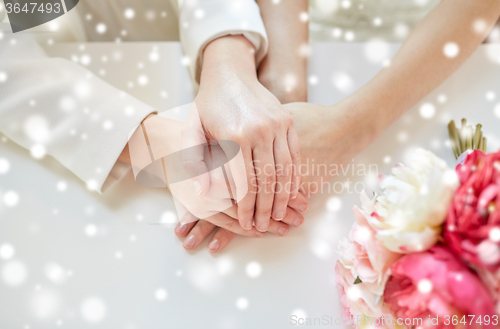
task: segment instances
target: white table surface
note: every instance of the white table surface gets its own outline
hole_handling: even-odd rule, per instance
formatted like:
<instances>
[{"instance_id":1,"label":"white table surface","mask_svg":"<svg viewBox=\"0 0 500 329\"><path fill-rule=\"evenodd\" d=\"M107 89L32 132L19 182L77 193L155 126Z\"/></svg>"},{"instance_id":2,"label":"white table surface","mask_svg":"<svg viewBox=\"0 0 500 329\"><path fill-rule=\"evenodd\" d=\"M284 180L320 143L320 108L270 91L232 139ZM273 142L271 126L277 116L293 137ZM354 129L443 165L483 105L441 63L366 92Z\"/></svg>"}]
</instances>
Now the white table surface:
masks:
<instances>
[{"instance_id":1,"label":"white table surface","mask_svg":"<svg viewBox=\"0 0 500 329\"><path fill-rule=\"evenodd\" d=\"M309 318L340 317L340 304L334 279L335 252L339 238L345 236L353 222L352 207L360 202L357 193L324 194L313 197L303 227L291 230L286 239L268 235L261 239L236 238L221 254L211 255L205 250L206 244L192 252L186 252L170 226L148 225L159 221L163 214L175 211L167 190L139 187L130 174L103 196L88 191L82 182L50 157L36 162L29 153L4 137L0 143L0 157L9 160L11 170L0 176L0 245L9 242L16 250L11 260L0 260L2 270L13 262L21 262L27 270L27 277L20 286L12 286L0 279L0 328L95 328L123 329L190 328L290 328L290 314ZM446 125L450 119L460 120L464 115L472 122L483 123L491 151L500 149L500 120L493 109L500 100L500 46L490 45L481 47L461 69L393 125L375 142L354 160L353 164L377 164L381 173L389 173L390 167L398 162L405 162L413 149L420 147L430 149L453 165L454 161L447 139ZM87 68L97 74L104 69L102 78L162 111L190 102L193 96L186 69L181 65L181 53L178 43L133 43L129 44L78 44L55 45L47 49L51 55L68 58L88 55L92 59ZM370 79L381 67L381 60L395 53L397 45L379 51L380 61L373 63L366 56L366 44L325 44L313 45L310 63L310 101L326 104L338 101ZM105 306L104 317L97 323L89 323L89 316L82 313L82 307L89 298L98 298ZM356 177L349 175L340 179L364 183L369 191L376 189L376 176ZM432 119L424 119L418 112L423 102L431 102L437 110ZM19 203L12 208L1 202L7 190L19 194ZM51 281L45 272L47 265L54 263L65 270L62 276L53 275ZM247 264L257 262L263 271L256 277L247 274ZM155 62L150 61L149 55L156 46L161 58ZM168 296L161 302L155 296L157 289L164 289ZM138 85L138 77L144 74L150 79L146 86ZM95 237L86 234L90 224L98 228ZM61 180L67 183L67 189L61 193L56 187ZM243 297L249 304L244 310L239 308ZM438 102L439 95L446 95L446 103ZM491 100L485 96L492 91L497 99Z\"/></svg>"}]
</instances>

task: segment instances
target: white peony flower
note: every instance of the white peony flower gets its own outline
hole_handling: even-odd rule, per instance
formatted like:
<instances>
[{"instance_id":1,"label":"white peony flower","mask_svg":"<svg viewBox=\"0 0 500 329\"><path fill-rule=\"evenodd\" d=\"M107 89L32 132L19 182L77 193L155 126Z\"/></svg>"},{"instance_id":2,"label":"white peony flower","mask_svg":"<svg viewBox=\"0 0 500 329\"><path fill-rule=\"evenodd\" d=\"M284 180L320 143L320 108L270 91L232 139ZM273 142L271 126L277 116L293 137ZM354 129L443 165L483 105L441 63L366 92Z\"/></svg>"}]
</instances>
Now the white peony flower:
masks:
<instances>
[{"instance_id":1,"label":"white peony flower","mask_svg":"<svg viewBox=\"0 0 500 329\"><path fill-rule=\"evenodd\" d=\"M447 166L446 162L429 151L418 149L413 155L411 165L407 167L402 165L396 166L392 171L392 175L382 178L381 186L384 190L382 195L371 201L363 191L362 196L363 212L373 229L377 232L376 236L388 250L400 253L408 253L426 250L435 244L441 232L441 226L445 220L449 206L455 191L459 185L459 181L455 171Z\"/></svg>"}]
</instances>

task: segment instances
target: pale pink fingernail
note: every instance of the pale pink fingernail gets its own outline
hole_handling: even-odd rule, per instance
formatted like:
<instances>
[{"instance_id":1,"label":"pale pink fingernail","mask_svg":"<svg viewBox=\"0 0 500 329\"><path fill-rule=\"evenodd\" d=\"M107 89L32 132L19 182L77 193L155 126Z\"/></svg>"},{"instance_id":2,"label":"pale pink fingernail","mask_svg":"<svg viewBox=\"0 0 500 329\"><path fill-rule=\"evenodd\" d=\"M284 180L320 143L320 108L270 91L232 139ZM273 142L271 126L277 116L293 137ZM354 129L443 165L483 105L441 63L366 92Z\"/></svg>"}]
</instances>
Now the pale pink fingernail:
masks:
<instances>
[{"instance_id":1,"label":"pale pink fingernail","mask_svg":"<svg viewBox=\"0 0 500 329\"><path fill-rule=\"evenodd\" d=\"M302 222L302 218L298 217L294 220L293 224L295 227L299 227L300 226Z\"/></svg>"},{"instance_id":2,"label":"pale pink fingernail","mask_svg":"<svg viewBox=\"0 0 500 329\"><path fill-rule=\"evenodd\" d=\"M208 246L208 248L210 252L214 252L217 251L220 245L220 243L217 239L213 239L215 240L212 240Z\"/></svg>"},{"instance_id":3,"label":"pale pink fingernail","mask_svg":"<svg viewBox=\"0 0 500 329\"><path fill-rule=\"evenodd\" d=\"M278 230L278 234L282 236L285 236L288 232L288 228L284 226L280 227Z\"/></svg>"},{"instance_id":4,"label":"pale pink fingernail","mask_svg":"<svg viewBox=\"0 0 500 329\"><path fill-rule=\"evenodd\" d=\"M185 239L183 244L184 246L185 247L189 249L190 248L191 248L195 245L196 241L196 239L194 235L190 235Z\"/></svg>"},{"instance_id":5,"label":"pale pink fingernail","mask_svg":"<svg viewBox=\"0 0 500 329\"><path fill-rule=\"evenodd\" d=\"M280 211L276 213L274 217L275 220L282 220L284 217L284 213L281 211Z\"/></svg>"},{"instance_id":6,"label":"pale pink fingernail","mask_svg":"<svg viewBox=\"0 0 500 329\"><path fill-rule=\"evenodd\" d=\"M299 206L299 210L302 212L304 212L308 209L308 205L309 204L305 203Z\"/></svg>"}]
</instances>

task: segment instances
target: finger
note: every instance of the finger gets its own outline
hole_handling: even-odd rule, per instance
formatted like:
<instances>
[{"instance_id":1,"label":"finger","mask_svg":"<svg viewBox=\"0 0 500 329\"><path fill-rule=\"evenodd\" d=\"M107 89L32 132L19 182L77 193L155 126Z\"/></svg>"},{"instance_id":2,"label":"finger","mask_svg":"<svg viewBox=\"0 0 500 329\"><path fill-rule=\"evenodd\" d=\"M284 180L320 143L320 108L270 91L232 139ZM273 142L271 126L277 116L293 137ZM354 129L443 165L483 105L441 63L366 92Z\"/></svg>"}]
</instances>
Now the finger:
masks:
<instances>
[{"instance_id":1,"label":"finger","mask_svg":"<svg viewBox=\"0 0 500 329\"><path fill-rule=\"evenodd\" d=\"M257 187L254 167L252 161L252 154L251 149L242 149L244 164L244 169L237 165L230 164L230 167L236 188L236 194L238 194L237 201L238 199L238 219L240 224L244 229L248 230L252 229L254 213ZM241 198L241 191L247 191L243 198Z\"/></svg>"},{"instance_id":2,"label":"finger","mask_svg":"<svg viewBox=\"0 0 500 329\"><path fill-rule=\"evenodd\" d=\"M231 241L235 236L236 234L232 232L222 228L219 228L214 235L208 245L208 251L211 253L219 252L225 248Z\"/></svg>"},{"instance_id":3,"label":"finger","mask_svg":"<svg viewBox=\"0 0 500 329\"><path fill-rule=\"evenodd\" d=\"M288 208L287 211L286 215L282 221L283 222L292 226L297 227L301 226L304 221L304 216L292 208Z\"/></svg>"},{"instance_id":4,"label":"finger","mask_svg":"<svg viewBox=\"0 0 500 329\"><path fill-rule=\"evenodd\" d=\"M293 124L292 124L288 131L288 147L290 154L292 162L292 168L293 168L292 172L290 194L290 199L294 199L297 197L300 185L301 178L300 167L301 163L300 146L299 142L298 135Z\"/></svg>"},{"instance_id":5,"label":"finger","mask_svg":"<svg viewBox=\"0 0 500 329\"><path fill-rule=\"evenodd\" d=\"M201 220L195 223L197 224L192 228L187 237L183 242L183 248L190 250L195 249L200 243L208 237L208 236L216 227L215 225L205 220Z\"/></svg>"},{"instance_id":6,"label":"finger","mask_svg":"<svg viewBox=\"0 0 500 329\"><path fill-rule=\"evenodd\" d=\"M276 172L276 184L273 204L272 217L276 220L281 220L285 217L290 194L292 163L287 141L286 138L277 138L274 143L274 156Z\"/></svg>"},{"instance_id":7,"label":"finger","mask_svg":"<svg viewBox=\"0 0 500 329\"><path fill-rule=\"evenodd\" d=\"M296 198L294 199L290 199L288 205L288 207L300 212L304 212L308 209L309 205L308 201L302 193L298 193Z\"/></svg>"},{"instance_id":8,"label":"finger","mask_svg":"<svg viewBox=\"0 0 500 329\"><path fill-rule=\"evenodd\" d=\"M281 221L276 221L271 219L269 224L268 231L269 232L276 235L281 236L285 236L288 234L289 230L289 225Z\"/></svg>"},{"instance_id":9,"label":"finger","mask_svg":"<svg viewBox=\"0 0 500 329\"><path fill-rule=\"evenodd\" d=\"M179 237L186 237L187 235L196 224L198 222L193 222L181 224L183 223L179 222L175 228L174 233Z\"/></svg>"},{"instance_id":10,"label":"finger","mask_svg":"<svg viewBox=\"0 0 500 329\"><path fill-rule=\"evenodd\" d=\"M269 225L269 221L271 217L271 213L273 205L276 177L273 150L270 143L264 143L265 146L256 148L253 153L254 155L258 189L255 206L255 225L258 230L262 232L266 231Z\"/></svg>"},{"instance_id":11,"label":"finger","mask_svg":"<svg viewBox=\"0 0 500 329\"><path fill-rule=\"evenodd\" d=\"M181 142L182 148L181 152L182 166L185 172L186 176L192 178L192 183L197 196L206 194L209 189L210 183L207 166L204 160L205 158L205 149L207 145L207 142L198 112L193 104L182 127L181 134Z\"/></svg>"},{"instance_id":12,"label":"finger","mask_svg":"<svg viewBox=\"0 0 500 329\"><path fill-rule=\"evenodd\" d=\"M260 237L264 234L258 231L253 227L249 230L243 229L238 221L222 213L218 213L205 219L205 220L209 221L216 226L220 227L237 234L252 237Z\"/></svg>"}]
</instances>

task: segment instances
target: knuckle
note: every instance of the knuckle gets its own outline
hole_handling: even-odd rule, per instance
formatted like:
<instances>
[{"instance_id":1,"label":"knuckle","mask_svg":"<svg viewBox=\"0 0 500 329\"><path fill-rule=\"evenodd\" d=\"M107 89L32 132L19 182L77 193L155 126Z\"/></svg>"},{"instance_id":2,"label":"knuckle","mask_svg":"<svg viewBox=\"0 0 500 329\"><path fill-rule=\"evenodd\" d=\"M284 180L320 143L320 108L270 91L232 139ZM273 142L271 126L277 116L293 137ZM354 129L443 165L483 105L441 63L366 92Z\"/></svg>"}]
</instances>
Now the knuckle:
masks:
<instances>
[{"instance_id":1,"label":"knuckle","mask_svg":"<svg viewBox=\"0 0 500 329\"><path fill-rule=\"evenodd\" d=\"M261 182L260 182L263 188L267 190L266 191L270 188L272 188L276 181L275 176L273 175L265 175L262 179L261 177Z\"/></svg>"},{"instance_id":2,"label":"knuckle","mask_svg":"<svg viewBox=\"0 0 500 329\"><path fill-rule=\"evenodd\" d=\"M288 161L276 168L276 176L279 178L287 178L291 176L292 174L292 169L293 171L291 160L289 163Z\"/></svg>"},{"instance_id":3,"label":"knuckle","mask_svg":"<svg viewBox=\"0 0 500 329\"><path fill-rule=\"evenodd\" d=\"M256 213L261 217L270 217L270 215L272 211L272 206L264 206L266 207L262 207L258 208Z\"/></svg>"},{"instance_id":4,"label":"knuckle","mask_svg":"<svg viewBox=\"0 0 500 329\"><path fill-rule=\"evenodd\" d=\"M290 150L290 154L292 161L297 162L301 161L301 155L299 150Z\"/></svg>"},{"instance_id":5,"label":"knuckle","mask_svg":"<svg viewBox=\"0 0 500 329\"><path fill-rule=\"evenodd\" d=\"M252 206L240 206L240 208L239 208L241 212L242 213L246 215L253 215L254 211L254 207Z\"/></svg>"}]
</instances>

